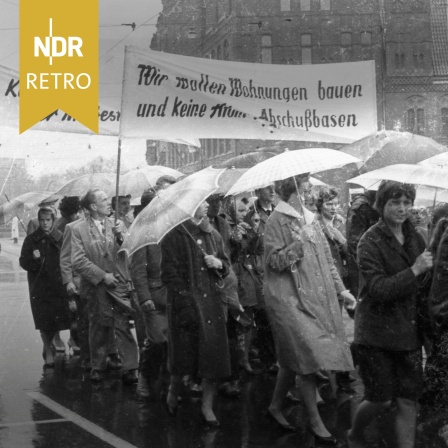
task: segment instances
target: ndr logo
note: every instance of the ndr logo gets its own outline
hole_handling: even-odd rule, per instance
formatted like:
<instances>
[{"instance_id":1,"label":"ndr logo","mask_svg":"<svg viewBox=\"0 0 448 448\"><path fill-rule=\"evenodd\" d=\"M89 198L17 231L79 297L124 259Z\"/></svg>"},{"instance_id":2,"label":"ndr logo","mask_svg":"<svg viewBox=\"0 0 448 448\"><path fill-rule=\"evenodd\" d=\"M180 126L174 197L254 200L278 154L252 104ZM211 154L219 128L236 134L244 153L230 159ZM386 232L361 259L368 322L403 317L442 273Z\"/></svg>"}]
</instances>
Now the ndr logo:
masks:
<instances>
[{"instance_id":1,"label":"ndr logo","mask_svg":"<svg viewBox=\"0 0 448 448\"><path fill-rule=\"evenodd\" d=\"M73 36L68 37L68 39L58 36L53 36L52 31L52 18L49 19L49 36L45 37L45 44L40 37L34 36L34 57L39 57L40 51L44 56L49 58L49 64L52 65L53 57L62 57L68 55L68 57L73 57L75 52L78 57L83 57L81 50L83 43L82 38Z\"/></svg>"}]
</instances>

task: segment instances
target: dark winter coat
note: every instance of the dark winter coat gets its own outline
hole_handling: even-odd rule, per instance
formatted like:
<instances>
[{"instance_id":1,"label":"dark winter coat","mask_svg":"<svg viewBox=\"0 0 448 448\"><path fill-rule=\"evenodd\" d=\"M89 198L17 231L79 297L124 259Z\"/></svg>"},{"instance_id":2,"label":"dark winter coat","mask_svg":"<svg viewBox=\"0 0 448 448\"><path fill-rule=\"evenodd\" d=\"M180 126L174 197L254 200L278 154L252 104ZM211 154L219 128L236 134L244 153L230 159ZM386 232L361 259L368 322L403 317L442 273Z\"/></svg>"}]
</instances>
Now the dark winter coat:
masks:
<instances>
[{"instance_id":1,"label":"dark winter coat","mask_svg":"<svg viewBox=\"0 0 448 448\"><path fill-rule=\"evenodd\" d=\"M258 270L263 274L264 266L264 236L267 223L269 216L266 212L261 206L258 199L254 203L250 208L248 213L246 216L245 221L251 225L252 225L252 218L255 213L259 213L260 221L257 231L260 237L257 243L256 247L254 247L255 257L256 261L254 263ZM272 211L274 211L275 207L272 203Z\"/></svg>"},{"instance_id":2,"label":"dark winter coat","mask_svg":"<svg viewBox=\"0 0 448 448\"><path fill-rule=\"evenodd\" d=\"M402 246L384 222L381 220L363 235L358 246L358 259L360 274L360 284L359 303L357 307L355 319L355 343L382 348L388 350L412 350L419 349L422 344L422 330L420 326L423 317L418 313L427 307L422 294L424 275L416 277L411 269L416 259L425 249L425 243L421 235L417 233L411 223L407 219L403 224L404 243Z\"/></svg>"},{"instance_id":3,"label":"dark winter coat","mask_svg":"<svg viewBox=\"0 0 448 448\"><path fill-rule=\"evenodd\" d=\"M238 295L240 303L243 307L254 306L259 304L264 305L264 301L262 297L263 283L263 272L256 263L256 255L260 247L263 248L262 239L261 235L252 229L248 229L239 239L238 237L239 233L236 224L230 220L230 242L232 267L238 280Z\"/></svg>"},{"instance_id":4,"label":"dark winter coat","mask_svg":"<svg viewBox=\"0 0 448 448\"><path fill-rule=\"evenodd\" d=\"M360 240L364 233L372 226L377 223L380 217L378 213L373 207L373 201L366 195L359 195L353 202L348 212L346 224L346 230L348 257L347 262L348 276L346 285L354 296L357 297L359 293L359 273L357 261L357 247Z\"/></svg>"},{"instance_id":5,"label":"dark winter coat","mask_svg":"<svg viewBox=\"0 0 448 448\"><path fill-rule=\"evenodd\" d=\"M444 333L448 331L448 228L443 234L438 247L434 262L434 267L431 290L429 296L429 311L434 330L438 333Z\"/></svg>"},{"instance_id":6,"label":"dark winter coat","mask_svg":"<svg viewBox=\"0 0 448 448\"><path fill-rule=\"evenodd\" d=\"M206 231L190 222L186 222L170 231L162 241L162 280L168 289L168 303L167 310L170 335L169 342L170 370L173 375L197 374L199 377L208 379L223 378L230 375L229 351L224 310L220 297L219 284L219 276L228 276L230 261L225 252L222 239L218 232L209 224ZM221 260L223 265L222 269L216 273L205 266L204 254L197 246L202 247L205 253L213 255ZM192 241L192 236L196 242Z\"/></svg>"},{"instance_id":7,"label":"dark winter coat","mask_svg":"<svg viewBox=\"0 0 448 448\"><path fill-rule=\"evenodd\" d=\"M230 226L225 216L227 215L218 215L212 220L210 222L214 229L217 230L221 237L222 238L225 250L230 259Z\"/></svg>"},{"instance_id":8,"label":"dark winter coat","mask_svg":"<svg viewBox=\"0 0 448 448\"><path fill-rule=\"evenodd\" d=\"M62 242L62 237L61 233L54 229L48 235L39 228L26 237L23 244L19 261L21 267L27 271L30 295L31 307L34 321L36 329L47 332L65 330L70 328L68 301L64 290L59 263L60 250ZM36 260L33 257L33 250L39 250L40 254L40 258Z\"/></svg>"}]
</instances>

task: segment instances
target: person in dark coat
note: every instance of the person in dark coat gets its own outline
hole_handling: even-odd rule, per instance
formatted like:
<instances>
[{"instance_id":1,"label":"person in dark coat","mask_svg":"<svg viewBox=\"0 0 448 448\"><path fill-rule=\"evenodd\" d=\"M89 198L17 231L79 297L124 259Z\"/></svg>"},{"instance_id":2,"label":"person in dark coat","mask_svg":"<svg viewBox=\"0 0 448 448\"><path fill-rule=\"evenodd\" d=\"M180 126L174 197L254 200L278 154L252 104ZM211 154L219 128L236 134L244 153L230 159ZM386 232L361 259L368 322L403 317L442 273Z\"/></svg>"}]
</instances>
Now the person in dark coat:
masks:
<instances>
[{"instance_id":1,"label":"person in dark coat","mask_svg":"<svg viewBox=\"0 0 448 448\"><path fill-rule=\"evenodd\" d=\"M169 232L161 242L162 256L162 280L168 289L168 304L167 308L169 335L169 365L171 376L170 386L166 403L168 413L172 416L176 416L179 384L182 376L195 374L202 379L202 413L207 425L219 426L212 408L216 387L216 380L230 376L230 364L225 315L220 295L219 287L222 283L222 278L228 275L230 261L224 250L222 239L217 231L212 228L206 216L208 205L205 201L199 207L193 219L178 226Z\"/></svg>"},{"instance_id":2,"label":"person in dark coat","mask_svg":"<svg viewBox=\"0 0 448 448\"><path fill-rule=\"evenodd\" d=\"M229 274L225 279L225 284L222 290L222 299L225 304L227 321L226 325L227 329L231 370L231 376L223 381L218 385L218 391L228 397L238 397L241 393L239 382L240 378L237 328L240 324L237 320L239 315L234 311L238 308L242 309L239 301L237 289L237 279L235 274L230 267ZM224 248L230 259L230 226L224 214L220 215L223 199L223 195L215 194L208 197L207 201L209 205L207 213L210 223L214 229L218 231L223 240Z\"/></svg>"},{"instance_id":3,"label":"person in dark coat","mask_svg":"<svg viewBox=\"0 0 448 448\"><path fill-rule=\"evenodd\" d=\"M255 194L257 198L250 208L245 220L249 224L253 227L256 227L259 238L253 252L252 261L255 271L262 280L264 276L264 237L267 220L275 208L274 202L276 197L273 184L269 186L255 190ZM258 305L254 308L255 334L253 340L253 344L258 351L261 363L266 366L268 371L275 374L278 370L276 362L276 356L273 336L270 322L266 310L266 306L263 293L258 296Z\"/></svg>"},{"instance_id":4,"label":"person in dark coat","mask_svg":"<svg viewBox=\"0 0 448 448\"><path fill-rule=\"evenodd\" d=\"M373 206L375 199L375 191L366 191L354 199L348 211L346 223L346 235L348 247L348 256L347 263L348 275L346 285L354 296L358 298L359 290L359 273L357 261L357 249L358 243L363 234L372 226L377 223L380 216Z\"/></svg>"},{"instance_id":5,"label":"person in dark coat","mask_svg":"<svg viewBox=\"0 0 448 448\"><path fill-rule=\"evenodd\" d=\"M417 411L416 402L422 389L422 338L420 309L425 301L420 294L425 274L432 266L432 254L425 249L425 243L408 219L408 214L416 195L414 186L383 180L377 192L375 207L381 216L381 220L363 235L358 246L358 259L360 274L359 304L355 316L355 340L361 377L365 386L364 400L359 406L355 414L352 428L348 435L349 448L364 447L363 430L378 415L384 412L394 399L396 406L396 432L398 448L409 448L414 447Z\"/></svg>"},{"instance_id":6,"label":"person in dark coat","mask_svg":"<svg viewBox=\"0 0 448 448\"><path fill-rule=\"evenodd\" d=\"M238 295L240 304L243 306L245 314L253 321L254 317L254 310L258 304L262 299L262 273L256 269L255 262L255 254L256 250L261 244L261 237L258 231L260 221L250 224L244 221L248 211L247 202L245 198L237 200L231 198L227 205L226 209L230 228L230 254L232 266L238 280ZM246 326L238 325L237 330L239 350L239 364L248 374L256 374L261 373L261 370L253 368L249 361L249 353L251 346L253 324Z\"/></svg>"},{"instance_id":7,"label":"person in dark coat","mask_svg":"<svg viewBox=\"0 0 448 448\"><path fill-rule=\"evenodd\" d=\"M167 353L168 327L166 311L167 301L167 289L161 278L161 250L159 245L153 244L141 248L132 255L130 265L131 275L138 301L139 307L138 311L143 319L145 331L145 338L144 345L140 353L139 366L139 375L137 389L138 396L145 399L154 397L157 391L156 385L163 367L167 364ZM156 196L161 187L156 187L143 192L141 203L145 208Z\"/></svg>"},{"instance_id":8,"label":"person in dark coat","mask_svg":"<svg viewBox=\"0 0 448 448\"><path fill-rule=\"evenodd\" d=\"M56 203L61 197L57 195L51 195L50 197L46 198L38 204L39 209L42 208L49 208L53 210L55 217L55 227L58 220L57 218ZM58 352L65 352L66 347L60 336L59 332L56 332L52 342L54 349ZM29 235L35 231L39 228L39 222L37 216L28 222L26 234Z\"/></svg>"},{"instance_id":9,"label":"person in dark coat","mask_svg":"<svg viewBox=\"0 0 448 448\"><path fill-rule=\"evenodd\" d=\"M431 212L430 222L428 224L428 240L430 246L433 239L433 235L436 227L441 219L448 218L448 204L444 203L437 205ZM439 243L442 235L440 233L437 243ZM437 250L436 246L432 254L435 255Z\"/></svg>"},{"instance_id":10,"label":"person in dark coat","mask_svg":"<svg viewBox=\"0 0 448 448\"><path fill-rule=\"evenodd\" d=\"M431 344L432 348L426 362L424 374L424 384L421 402L426 409L432 412L441 410L446 408L448 404L448 388L447 383L448 361L448 279L447 271L448 261L448 218L442 216L432 231L432 236L429 247L434 257L434 269L431 288L428 300L432 331L431 338Z\"/></svg>"},{"instance_id":11,"label":"person in dark coat","mask_svg":"<svg viewBox=\"0 0 448 448\"><path fill-rule=\"evenodd\" d=\"M28 278L31 306L35 327L40 332L43 343L43 356L46 366L50 367L55 366L51 344L54 336L57 332L70 329L69 310L68 303L63 286L59 264L59 258L63 235L52 227L55 221L55 215L53 209L41 208L38 213L39 228L26 237L23 244L19 261L21 267L28 272Z\"/></svg>"}]
</instances>

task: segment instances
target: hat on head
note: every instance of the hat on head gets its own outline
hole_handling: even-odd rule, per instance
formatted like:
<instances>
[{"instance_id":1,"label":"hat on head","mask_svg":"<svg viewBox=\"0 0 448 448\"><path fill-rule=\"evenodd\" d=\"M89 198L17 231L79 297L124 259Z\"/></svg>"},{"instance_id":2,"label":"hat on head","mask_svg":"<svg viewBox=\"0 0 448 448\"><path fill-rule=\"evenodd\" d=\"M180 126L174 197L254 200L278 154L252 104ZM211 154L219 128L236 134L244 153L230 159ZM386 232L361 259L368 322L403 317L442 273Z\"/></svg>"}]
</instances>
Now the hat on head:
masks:
<instances>
[{"instance_id":1,"label":"hat on head","mask_svg":"<svg viewBox=\"0 0 448 448\"><path fill-rule=\"evenodd\" d=\"M150 188L145 190L142 195L141 198L141 207L145 207L157 196L157 192L163 188L159 185L157 185L153 188Z\"/></svg>"}]
</instances>

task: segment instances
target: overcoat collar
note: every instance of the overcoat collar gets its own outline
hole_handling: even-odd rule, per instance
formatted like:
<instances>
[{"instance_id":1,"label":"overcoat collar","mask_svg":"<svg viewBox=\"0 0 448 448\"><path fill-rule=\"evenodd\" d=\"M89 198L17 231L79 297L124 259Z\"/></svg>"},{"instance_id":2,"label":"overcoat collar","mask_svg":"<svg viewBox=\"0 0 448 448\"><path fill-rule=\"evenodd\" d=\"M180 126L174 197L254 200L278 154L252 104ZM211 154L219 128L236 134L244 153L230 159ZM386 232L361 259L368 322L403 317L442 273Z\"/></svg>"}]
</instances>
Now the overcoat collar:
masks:
<instances>
[{"instance_id":1,"label":"overcoat collar","mask_svg":"<svg viewBox=\"0 0 448 448\"><path fill-rule=\"evenodd\" d=\"M259 214L261 221L266 224L267 221L269 217L269 215L267 214L265 209L261 207L259 200L260 199L256 199L254 203L254 211ZM275 205L273 204L271 204L271 214L275 209Z\"/></svg>"},{"instance_id":2,"label":"overcoat collar","mask_svg":"<svg viewBox=\"0 0 448 448\"><path fill-rule=\"evenodd\" d=\"M409 261L409 257L405 249L408 245L411 239L416 237L416 232L413 226L409 220L406 220L402 225L403 227L404 243L402 246L400 243L386 224L382 218L378 222L377 227L384 236L388 238L390 243L390 247L399 253Z\"/></svg>"},{"instance_id":3,"label":"overcoat collar","mask_svg":"<svg viewBox=\"0 0 448 448\"><path fill-rule=\"evenodd\" d=\"M37 242L47 237L52 243L56 244L61 240L62 236L61 231L60 233L57 229L53 228L49 234L46 234L39 226L38 229L31 235L33 235L33 239L36 243Z\"/></svg>"},{"instance_id":4,"label":"overcoat collar","mask_svg":"<svg viewBox=\"0 0 448 448\"><path fill-rule=\"evenodd\" d=\"M290 205L284 201L280 200L275 209L277 211L281 213L292 217L297 219L301 219L302 215L298 212ZM313 222L315 215L307 209L304 207L302 207L303 215L304 220L305 218L305 224L310 224Z\"/></svg>"}]
</instances>

